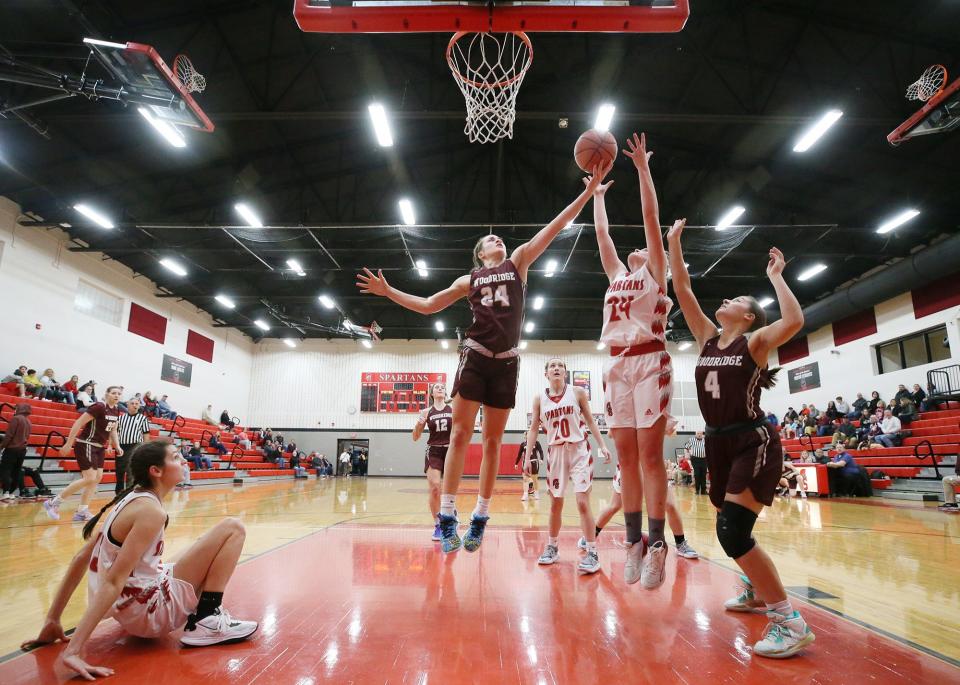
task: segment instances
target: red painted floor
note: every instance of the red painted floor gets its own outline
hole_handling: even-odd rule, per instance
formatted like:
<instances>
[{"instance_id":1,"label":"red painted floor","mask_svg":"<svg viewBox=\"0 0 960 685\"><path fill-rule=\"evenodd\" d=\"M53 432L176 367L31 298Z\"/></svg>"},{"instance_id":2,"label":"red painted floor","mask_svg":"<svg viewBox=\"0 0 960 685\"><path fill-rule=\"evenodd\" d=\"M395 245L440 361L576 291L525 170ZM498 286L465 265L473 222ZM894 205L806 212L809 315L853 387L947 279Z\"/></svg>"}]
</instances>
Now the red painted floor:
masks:
<instances>
[{"instance_id":1,"label":"red painted floor","mask_svg":"<svg viewBox=\"0 0 960 685\"><path fill-rule=\"evenodd\" d=\"M705 560L688 561L669 555L667 584L655 592L622 583L623 551L613 546L613 529L600 546L604 572L591 577L577 577L574 531L561 537L561 563L544 569L535 564L544 540L542 531L491 528L479 554L441 555L424 528L341 525L304 538L241 565L228 592L225 605L237 616L262 620L261 629L251 642L203 649L180 649L175 638L151 642L125 636L114 622L103 623L90 644L87 661L116 669L110 682L158 685L189 682L314 684L321 683L393 684L468 683L572 684L653 683L823 684L960 682L960 669L809 605L798 603L818 638L806 655L781 662L752 657L749 648L765 626L764 616L729 614L720 608L736 584L735 574ZM0 664L0 683L7 685L62 682L67 675L54 666L60 646L51 646Z\"/></svg>"}]
</instances>

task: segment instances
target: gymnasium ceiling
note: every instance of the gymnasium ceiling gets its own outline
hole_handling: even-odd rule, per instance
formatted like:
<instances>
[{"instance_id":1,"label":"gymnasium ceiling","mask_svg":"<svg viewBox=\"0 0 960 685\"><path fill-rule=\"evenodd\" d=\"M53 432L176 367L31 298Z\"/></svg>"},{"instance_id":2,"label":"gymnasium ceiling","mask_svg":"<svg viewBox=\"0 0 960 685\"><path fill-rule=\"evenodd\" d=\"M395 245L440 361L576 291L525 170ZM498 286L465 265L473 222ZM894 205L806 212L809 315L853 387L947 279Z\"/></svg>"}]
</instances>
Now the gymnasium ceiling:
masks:
<instances>
[{"instance_id":1,"label":"gymnasium ceiling","mask_svg":"<svg viewBox=\"0 0 960 685\"><path fill-rule=\"evenodd\" d=\"M442 338L470 322L464 303L440 315L448 331L438 334L432 320L358 293L353 276L360 267L382 268L394 285L422 295L439 290L468 268L471 246L491 226L514 247L560 211L583 188L571 154L578 133L592 125L598 104L609 100L617 107L612 129L621 142L633 130L647 130L663 223L684 215L692 225L712 225L730 205L743 204L747 237L724 257L729 239L710 228L692 229L704 247L687 255L697 292L710 308L723 296L773 294L764 276L767 248L777 244L789 258L788 277L804 306L958 228L960 211L957 187L960 134L931 136L891 148L884 137L916 108L903 97L904 88L932 62L960 69L960 6L953 0L924 2L694 1L686 30L673 36L534 34L535 61L520 92L514 138L491 146L470 145L463 133L463 101L442 58L448 35L304 35L293 22L290 0L171 1L155 2L20 0L0 7L0 43L13 54L59 70L77 71L87 53L79 45L84 36L152 44L170 61L177 52L187 52L210 84L197 99L218 127L214 134L187 133L188 147L177 151L156 138L136 113L113 102L61 101L29 110L49 131L46 140L14 117L0 120L0 192L42 220L40 227L69 222L75 250L98 250L159 284L158 295L184 299L259 340L256 317L272 323L266 337L330 337L328 329L284 326L273 314L336 329L344 315L357 324L379 321L385 339ZM527 313L537 326L530 339L597 339L604 286L589 208L538 264L556 258L563 270L548 280L540 270L531 274L529 293L547 298L544 309ZM637 224L642 220L635 176L628 159L620 157L607 203L612 224ZM830 107L844 110L842 121L806 155L790 151L801 130ZM366 109L376 99L390 111L396 145L378 148ZM119 223L112 232L85 223L70 207L81 199L102 208ZM221 230L241 223L232 209L238 199L252 204L271 228ZM885 236L874 228L906 206L920 209L921 216ZM419 226L398 228L400 196L413 199ZM613 236L623 250L637 245L641 229L618 228ZM181 279L156 263L163 256L177 257L190 273ZM818 260L830 268L807 283L796 282L798 272ZM9 103L26 98L27 89L0 83L0 98ZM226 292L238 302L235 311L224 310L212 298ZM297 277L285 267L289 257L299 259L307 276ZM319 307L321 292L335 298L340 311ZM413 258L427 261L427 279L413 269ZM677 316L672 334L683 337L685 323Z\"/></svg>"}]
</instances>

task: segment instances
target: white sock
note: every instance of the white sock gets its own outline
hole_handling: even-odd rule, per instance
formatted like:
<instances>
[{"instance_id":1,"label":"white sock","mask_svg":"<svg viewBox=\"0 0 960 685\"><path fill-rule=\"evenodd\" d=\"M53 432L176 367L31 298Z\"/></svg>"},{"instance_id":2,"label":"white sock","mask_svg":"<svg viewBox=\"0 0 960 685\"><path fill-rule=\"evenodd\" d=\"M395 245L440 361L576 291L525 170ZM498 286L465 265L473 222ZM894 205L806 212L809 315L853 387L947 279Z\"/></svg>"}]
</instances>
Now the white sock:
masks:
<instances>
[{"instance_id":1,"label":"white sock","mask_svg":"<svg viewBox=\"0 0 960 685\"><path fill-rule=\"evenodd\" d=\"M455 508L456 494L441 494L441 498L440 515L454 516L455 512Z\"/></svg>"},{"instance_id":2,"label":"white sock","mask_svg":"<svg viewBox=\"0 0 960 685\"><path fill-rule=\"evenodd\" d=\"M58 494L51 500L52 504L58 505L62 503L63 500L59 494Z\"/></svg>"},{"instance_id":3,"label":"white sock","mask_svg":"<svg viewBox=\"0 0 960 685\"><path fill-rule=\"evenodd\" d=\"M492 498L483 498L482 496L478 496L477 504L472 514L473 517L480 516L489 516L489 505Z\"/></svg>"},{"instance_id":4,"label":"white sock","mask_svg":"<svg viewBox=\"0 0 960 685\"><path fill-rule=\"evenodd\" d=\"M597 552L597 546L596 541L588 541L586 544L588 553L591 553L596 554Z\"/></svg>"},{"instance_id":5,"label":"white sock","mask_svg":"<svg viewBox=\"0 0 960 685\"><path fill-rule=\"evenodd\" d=\"M792 616L794 610L789 599L786 599L780 602L772 604L766 604L766 608L768 612L774 612L783 616L788 617Z\"/></svg>"},{"instance_id":6,"label":"white sock","mask_svg":"<svg viewBox=\"0 0 960 685\"><path fill-rule=\"evenodd\" d=\"M88 505L84 504L80 504L78 508L78 513L80 513L87 512L89 509Z\"/></svg>"},{"instance_id":7,"label":"white sock","mask_svg":"<svg viewBox=\"0 0 960 685\"><path fill-rule=\"evenodd\" d=\"M548 535L548 545L551 546L558 547L559 540L558 537L549 537Z\"/></svg>"}]
</instances>

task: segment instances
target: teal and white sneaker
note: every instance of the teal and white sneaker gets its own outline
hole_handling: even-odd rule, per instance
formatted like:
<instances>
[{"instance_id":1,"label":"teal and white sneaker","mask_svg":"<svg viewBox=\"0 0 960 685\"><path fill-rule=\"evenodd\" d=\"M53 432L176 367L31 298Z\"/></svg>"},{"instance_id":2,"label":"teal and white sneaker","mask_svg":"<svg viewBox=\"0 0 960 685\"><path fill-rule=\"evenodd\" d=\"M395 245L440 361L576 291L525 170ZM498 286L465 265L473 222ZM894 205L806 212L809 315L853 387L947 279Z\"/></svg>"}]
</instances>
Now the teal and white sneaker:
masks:
<instances>
[{"instance_id":1,"label":"teal and white sneaker","mask_svg":"<svg viewBox=\"0 0 960 685\"><path fill-rule=\"evenodd\" d=\"M537 563L540 565L551 565L557 562L559 558L559 551L557 546L548 544L545 547L543 552L539 558Z\"/></svg>"},{"instance_id":2,"label":"teal and white sneaker","mask_svg":"<svg viewBox=\"0 0 960 685\"><path fill-rule=\"evenodd\" d=\"M587 549L587 542L584 536L581 536L578 541L577 546L581 551L586 551Z\"/></svg>"},{"instance_id":3,"label":"teal and white sneaker","mask_svg":"<svg viewBox=\"0 0 960 685\"><path fill-rule=\"evenodd\" d=\"M766 627L764 637L754 645L753 650L755 654L770 658L781 659L793 656L815 641L815 636L798 611L794 611L791 616L787 617L775 612L766 612L770 622Z\"/></svg>"},{"instance_id":4,"label":"teal and white sneaker","mask_svg":"<svg viewBox=\"0 0 960 685\"><path fill-rule=\"evenodd\" d=\"M724 608L729 611L752 613L766 613L766 607L765 603L755 596L752 585L746 576L741 575L740 578L741 583L740 592L737 597L729 599L724 603Z\"/></svg>"},{"instance_id":5,"label":"teal and white sneaker","mask_svg":"<svg viewBox=\"0 0 960 685\"><path fill-rule=\"evenodd\" d=\"M597 572L601 568L597 552L595 551L592 552L588 551L586 555L581 559L578 565L578 574L592 574Z\"/></svg>"},{"instance_id":6,"label":"teal and white sneaker","mask_svg":"<svg viewBox=\"0 0 960 685\"><path fill-rule=\"evenodd\" d=\"M460 549L461 545L461 540L457 532L458 522L456 516L448 516L441 513L438 518L439 526L441 530L441 548L444 553L451 553Z\"/></svg>"},{"instance_id":7,"label":"teal and white sneaker","mask_svg":"<svg viewBox=\"0 0 960 685\"><path fill-rule=\"evenodd\" d=\"M687 540L683 540L676 548L678 556L688 559L695 559L699 558L698 552L692 548Z\"/></svg>"},{"instance_id":8,"label":"teal and white sneaker","mask_svg":"<svg viewBox=\"0 0 960 685\"><path fill-rule=\"evenodd\" d=\"M463 539L463 546L466 551L471 552L475 552L481 545L486 525L489 520L490 516L473 516L470 523L468 531Z\"/></svg>"}]
</instances>

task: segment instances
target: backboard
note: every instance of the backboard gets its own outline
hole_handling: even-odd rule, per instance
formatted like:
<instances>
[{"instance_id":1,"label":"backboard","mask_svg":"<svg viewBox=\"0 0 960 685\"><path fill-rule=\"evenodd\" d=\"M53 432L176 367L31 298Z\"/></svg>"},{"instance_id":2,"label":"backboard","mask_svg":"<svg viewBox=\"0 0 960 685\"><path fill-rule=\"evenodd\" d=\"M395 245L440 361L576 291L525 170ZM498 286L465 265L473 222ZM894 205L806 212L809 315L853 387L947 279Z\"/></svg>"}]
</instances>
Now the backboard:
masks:
<instances>
[{"instance_id":1,"label":"backboard","mask_svg":"<svg viewBox=\"0 0 960 685\"><path fill-rule=\"evenodd\" d=\"M927 100L921 109L886 136L889 143L895 146L909 139L924 135L946 132L960 127L960 79L957 79L947 85L937 94Z\"/></svg>"},{"instance_id":2,"label":"backboard","mask_svg":"<svg viewBox=\"0 0 960 685\"><path fill-rule=\"evenodd\" d=\"M681 31L689 16L689 0L523 0L494 2L462 0L380 0L295 0L294 15L298 25L304 32L339 33L471 32L611 32L660 33Z\"/></svg>"}]
</instances>

